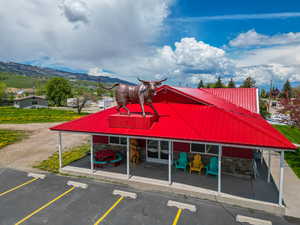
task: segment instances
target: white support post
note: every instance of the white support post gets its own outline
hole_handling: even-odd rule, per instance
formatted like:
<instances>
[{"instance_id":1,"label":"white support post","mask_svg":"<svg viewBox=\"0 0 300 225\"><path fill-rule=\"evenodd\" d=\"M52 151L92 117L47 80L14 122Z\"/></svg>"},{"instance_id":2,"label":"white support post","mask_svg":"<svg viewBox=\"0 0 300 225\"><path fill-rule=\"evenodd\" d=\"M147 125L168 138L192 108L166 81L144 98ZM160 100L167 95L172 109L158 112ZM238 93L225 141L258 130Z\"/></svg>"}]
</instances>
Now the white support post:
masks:
<instances>
[{"instance_id":1,"label":"white support post","mask_svg":"<svg viewBox=\"0 0 300 225\"><path fill-rule=\"evenodd\" d=\"M93 135L91 135L90 144L90 160L91 166L90 164L91 168L91 173L94 173L94 165L93 160L94 162L94 156L93 158L94 154L94 148L93 139Z\"/></svg>"},{"instance_id":2,"label":"white support post","mask_svg":"<svg viewBox=\"0 0 300 225\"><path fill-rule=\"evenodd\" d=\"M59 169L63 168L62 167L62 149L63 151L62 146L62 137L61 132L58 132L58 149L59 153L58 151L59 157Z\"/></svg>"},{"instance_id":3,"label":"white support post","mask_svg":"<svg viewBox=\"0 0 300 225\"><path fill-rule=\"evenodd\" d=\"M267 181L269 184L271 177L271 150L268 150L268 174Z\"/></svg>"},{"instance_id":4,"label":"white support post","mask_svg":"<svg viewBox=\"0 0 300 225\"><path fill-rule=\"evenodd\" d=\"M261 148L260 153L260 162L262 166L263 160L263 150Z\"/></svg>"},{"instance_id":5,"label":"white support post","mask_svg":"<svg viewBox=\"0 0 300 225\"><path fill-rule=\"evenodd\" d=\"M171 169L172 161L172 156L173 146L173 142L171 141L169 141L169 148L168 163L168 178L169 184L170 186L172 182L171 175L171 171L172 167Z\"/></svg>"},{"instance_id":6,"label":"white support post","mask_svg":"<svg viewBox=\"0 0 300 225\"><path fill-rule=\"evenodd\" d=\"M130 177L130 154L129 156L130 152L130 139L131 138L127 137L127 176L128 180Z\"/></svg>"},{"instance_id":7,"label":"white support post","mask_svg":"<svg viewBox=\"0 0 300 225\"><path fill-rule=\"evenodd\" d=\"M282 206L283 194L283 190L284 174L284 151L281 151L280 160L280 176L279 191L279 205Z\"/></svg>"},{"instance_id":8,"label":"white support post","mask_svg":"<svg viewBox=\"0 0 300 225\"><path fill-rule=\"evenodd\" d=\"M221 161L222 151L222 147L223 146L219 145L218 164L218 193L221 193Z\"/></svg>"}]
</instances>

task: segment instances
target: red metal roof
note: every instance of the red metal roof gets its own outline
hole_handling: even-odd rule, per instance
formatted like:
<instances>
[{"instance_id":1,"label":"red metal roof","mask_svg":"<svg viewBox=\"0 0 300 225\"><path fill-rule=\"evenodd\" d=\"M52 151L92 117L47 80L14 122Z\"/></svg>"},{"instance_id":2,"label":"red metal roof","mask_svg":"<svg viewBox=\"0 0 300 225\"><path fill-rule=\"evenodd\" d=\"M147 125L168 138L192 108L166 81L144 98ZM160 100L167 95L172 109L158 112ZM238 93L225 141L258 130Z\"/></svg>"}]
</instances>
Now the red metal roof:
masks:
<instances>
[{"instance_id":1,"label":"red metal roof","mask_svg":"<svg viewBox=\"0 0 300 225\"><path fill-rule=\"evenodd\" d=\"M202 88L200 89L208 92L216 96L224 99L232 103L242 107L252 112L257 113L259 112L258 105L258 93L258 89L256 88Z\"/></svg>"},{"instance_id":2,"label":"red metal roof","mask_svg":"<svg viewBox=\"0 0 300 225\"><path fill-rule=\"evenodd\" d=\"M251 115L255 117L260 117L255 111L255 113L247 109L222 98L210 93L210 92L206 91L206 89L191 88L177 87L173 87L166 85L160 87L157 92L159 96L160 92L161 93L163 94L163 90L169 90L182 95L195 101L209 105L212 105L219 108L227 111Z\"/></svg>"},{"instance_id":3,"label":"red metal roof","mask_svg":"<svg viewBox=\"0 0 300 225\"><path fill-rule=\"evenodd\" d=\"M224 107L217 107L212 105L190 104L169 103L165 102L157 103L153 104L161 116L158 122L155 122L150 129L141 129L113 128L109 127L108 117L116 112L115 107L86 116L79 119L61 124L51 128L51 130L62 131L82 132L117 135L132 136L137 136L183 140L218 143L230 144L260 147L266 147L284 149L295 149L296 147L292 144L280 133L257 114L249 112L248 110L243 110L235 105L230 103L226 105L223 101ZM132 104L127 107L133 112L140 112L140 106L136 104ZM147 112L153 112L147 105L145 108ZM202 91L204 95L204 92L211 96L208 92ZM217 100L212 98L215 102L219 101Z\"/></svg>"}]
</instances>

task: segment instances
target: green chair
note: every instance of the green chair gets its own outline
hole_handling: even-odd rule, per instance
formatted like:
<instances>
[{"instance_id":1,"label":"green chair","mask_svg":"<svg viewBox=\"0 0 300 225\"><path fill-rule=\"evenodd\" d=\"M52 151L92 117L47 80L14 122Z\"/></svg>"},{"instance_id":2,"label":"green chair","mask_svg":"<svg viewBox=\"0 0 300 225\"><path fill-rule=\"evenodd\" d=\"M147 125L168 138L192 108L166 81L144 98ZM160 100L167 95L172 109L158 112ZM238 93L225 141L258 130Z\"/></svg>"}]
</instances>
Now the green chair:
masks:
<instances>
[{"instance_id":1,"label":"green chair","mask_svg":"<svg viewBox=\"0 0 300 225\"><path fill-rule=\"evenodd\" d=\"M210 159L209 164L205 167L206 171L206 175L210 174L212 175L216 175L217 177L218 173L218 159L217 157L213 157L211 158Z\"/></svg>"},{"instance_id":2,"label":"green chair","mask_svg":"<svg viewBox=\"0 0 300 225\"><path fill-rule=\"evenodd\" d=\"M188 164L188 156L186 152L180 152L179 154L179 158L175 161L175 165L176 169L184 169L182 170L186 171Z\"/></svg>"}]
</instances>

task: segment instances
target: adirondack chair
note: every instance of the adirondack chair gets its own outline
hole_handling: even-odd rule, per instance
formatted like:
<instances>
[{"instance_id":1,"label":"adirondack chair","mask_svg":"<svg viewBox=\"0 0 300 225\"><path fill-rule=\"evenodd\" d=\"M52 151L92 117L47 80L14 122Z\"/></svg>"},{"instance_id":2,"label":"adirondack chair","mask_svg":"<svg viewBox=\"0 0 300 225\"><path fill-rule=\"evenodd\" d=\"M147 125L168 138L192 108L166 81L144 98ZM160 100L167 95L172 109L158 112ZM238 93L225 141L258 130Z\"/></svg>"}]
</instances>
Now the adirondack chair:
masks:
<instances>
[{"instance_id":1,"label":"adirondack chair","mask_svg":"<svg viewBox=\"0 0 300 225\"><path fill-rule=\"evenodd\" d=\"M205 167L206 169L206 175L209 174L214 175L218 175L218 161L217 157L213 157L211 158L210 159L209 164Z\"/></svg>"},{"instance_id":2,"label":"adirondack chair","mask_svg":"<svg viewBox=\"0 0 300 225\"><path fill-rule=\"evenodd\" d=\"M175 165L176 169L183 169L185 172L188 165L188 157L186 152L180 152L179 154L179 158L175 161Z\"/></svg>"},{"instance_id":3,"label":"adirondack chair","mask_svg":"<svg viewBox=\"0 0 300 225\"><path fill-rule=\"evenodd\" d=\"M193 172L191 171L196 171L200 173L198 174L201 174L201 170L204 168L204 164L202 163L200 154L195 154L194 157L193 161L189 163L190 171L191 174Z\"/></svg>"}]
</instances>

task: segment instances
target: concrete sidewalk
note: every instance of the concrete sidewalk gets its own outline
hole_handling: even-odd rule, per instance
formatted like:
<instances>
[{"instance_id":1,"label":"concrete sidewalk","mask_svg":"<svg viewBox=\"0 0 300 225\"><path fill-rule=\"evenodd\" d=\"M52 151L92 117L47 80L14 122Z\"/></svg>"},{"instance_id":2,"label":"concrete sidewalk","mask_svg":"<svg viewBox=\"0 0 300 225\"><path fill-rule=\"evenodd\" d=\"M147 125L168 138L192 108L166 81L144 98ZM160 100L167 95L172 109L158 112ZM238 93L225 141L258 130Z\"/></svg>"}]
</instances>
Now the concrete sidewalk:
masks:
<instances>
[{"instance_id":1,"label":"concrete sidewalk","mask_svg":"<svg viewBox=\"0 0 300 225\"><path fill-rule=\"evenodd\" d=\"M286 167L284 169L284 178L283 195L283 199L286 206L286 216L300 218L300 180L286 162L285 163ZM271 174L276 185L279 190L280 162L280 154L272 151L271 156ZM268 153L266 150L264 153L264 157L266 164L268 161Z\"/></svg>"}]
</instances>

